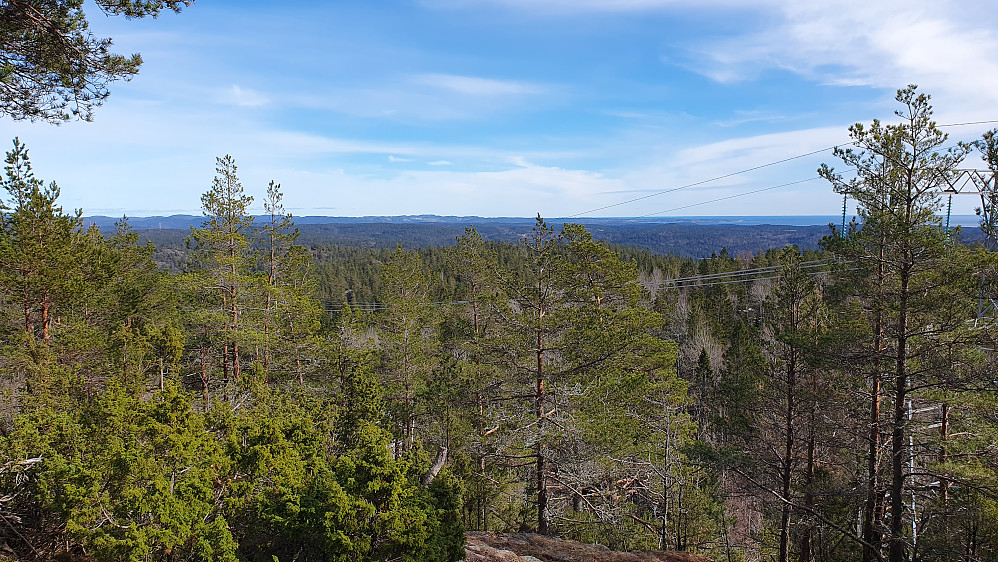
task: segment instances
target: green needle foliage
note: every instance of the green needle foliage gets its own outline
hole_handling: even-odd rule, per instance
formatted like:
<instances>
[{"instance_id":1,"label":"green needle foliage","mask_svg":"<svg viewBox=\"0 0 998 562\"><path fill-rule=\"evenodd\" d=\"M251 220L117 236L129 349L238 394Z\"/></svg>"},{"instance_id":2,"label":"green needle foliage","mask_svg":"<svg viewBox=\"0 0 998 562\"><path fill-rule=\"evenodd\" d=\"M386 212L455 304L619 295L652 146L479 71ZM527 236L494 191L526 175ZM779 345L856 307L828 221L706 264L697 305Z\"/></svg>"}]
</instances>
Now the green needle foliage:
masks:
<instances>
[{"instance_id":1,"label":"green needle foliage","mask_svg":"<svg viewBox=\"0 0 998 562\"><path fill-rule=\"evenodd\" d=\"M137 73L142 62L140 55L124 56L111 52L112 39L92 36L87 22L83 0L9 0L0 5L0 113L16 119L41 120L57 123L76 118L88 121L92 119L94 110L109 96L108 84L117 80L127 80ZM105 15L122 15L127 18L156 17L165 9L178 12L194 0L99 0L95 3Z\"/></svg>"}]
</instances>

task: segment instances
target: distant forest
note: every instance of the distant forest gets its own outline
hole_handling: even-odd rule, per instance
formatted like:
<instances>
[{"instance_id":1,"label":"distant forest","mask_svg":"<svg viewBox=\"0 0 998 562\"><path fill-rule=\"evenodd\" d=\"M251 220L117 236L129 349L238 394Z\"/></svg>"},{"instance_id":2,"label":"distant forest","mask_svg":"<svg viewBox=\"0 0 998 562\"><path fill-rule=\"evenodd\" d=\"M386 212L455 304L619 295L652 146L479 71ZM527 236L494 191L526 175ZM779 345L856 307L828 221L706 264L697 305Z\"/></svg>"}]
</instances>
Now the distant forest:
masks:
<instances>
[{"instance_id":1,"label":"distant forest","mask_svg":"<svg viewBox=\"0 0 998 562\"><path fill-rule=\"evenodd\" d=\"M765 250L791 245L810 250L817 249L822 238L830 233L830 225L814 226L668 223L664 224L630 224L624 220L609 219L605 223L591 220L584 224L597 240L619 246L642 249L655 254L702 259L726 249L732 255L752 255ZM357 248L394 248L399 244L408 250L453 245L467 227L474 227L486 241L516 243L528 236L533 226L529 220L505 223L491 219L481 225L474 222L424 224L404 222L322 223L299 224L299 244L313 248L336 245ZM177 268L190 228L135 228L140 239L149 241L157 248L156 261ZM979 243L985 238L978 227L960 228L960 239L969 244ZM84 219L84 223L104 224L105 229L114 223L109 220ZM201 219L193 216L190 221L199 224Z\"/></svg>"}]
</instances>

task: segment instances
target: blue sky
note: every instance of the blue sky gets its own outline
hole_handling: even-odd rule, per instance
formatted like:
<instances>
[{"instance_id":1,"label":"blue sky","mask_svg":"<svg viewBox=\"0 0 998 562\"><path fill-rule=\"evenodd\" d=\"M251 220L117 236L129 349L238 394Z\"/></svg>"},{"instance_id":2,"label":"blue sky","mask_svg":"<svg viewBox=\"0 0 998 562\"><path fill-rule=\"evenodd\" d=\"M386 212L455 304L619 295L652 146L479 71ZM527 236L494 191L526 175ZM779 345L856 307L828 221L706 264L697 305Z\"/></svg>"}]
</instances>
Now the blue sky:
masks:
<instances>
[{"instance_id":1,"label":"blue sky","mask_svg":"<svg viewBox=\"0 0 998 562\"><path fill-rule=\"evenodd\" d=\"M271 178L283 184L286 205L294 214L348 216L418 214L503 216L834 215L842 202L822 180L807 181L821 162L834 162L830 151L625 204L630 200L846 142L848 124L892 117L894 90L912 82L932 96L939 123L998 120L998 12L989 1L625 0L445 0L298 2L200 0L181 14L129 21L89 11L94 34L113 37L117 53L141 52L145 62L137 78L117 84L92 123L43 124L0 120L0 137L18 137L27 144L38 176L60 183L64 205L91 214L139 216L200 212L200 195L212 184L215 156L234 155L245 190L259 200ZM954 141L976 139L993 124L946 128ZM957 199L953 213L972 214L973 199Z\"/></svg>"}]
</instances>

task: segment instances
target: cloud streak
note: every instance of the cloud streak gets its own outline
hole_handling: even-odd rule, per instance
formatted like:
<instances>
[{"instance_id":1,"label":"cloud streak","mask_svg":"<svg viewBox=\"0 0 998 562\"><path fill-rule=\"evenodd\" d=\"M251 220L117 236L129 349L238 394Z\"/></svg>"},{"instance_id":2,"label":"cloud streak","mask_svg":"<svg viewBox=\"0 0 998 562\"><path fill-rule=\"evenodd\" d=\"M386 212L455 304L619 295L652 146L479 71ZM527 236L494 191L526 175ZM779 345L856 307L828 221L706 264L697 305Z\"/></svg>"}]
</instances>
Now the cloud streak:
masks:
<instances>
[{"instance_id":1,"label":"cloud streak","mask_svg":"<svg viewBox=\"0 0 998 562\"><path fill-rule=\"evenodd\" d=\"M224 91L219 97L223 103L244 107L257 107L265 105L269 100L260 93L248 88L244 88L237 85L232 85L229 89Z\"/></svg>"},{"instance_id":2,"label":"cloud streak","mask_svg":"<svg viewBox=\"0 0 998 562\"><path fill-rule=\"evenodd\" d=\"M538 85L522 82L470 76L465 76L446 74L423 74L410 77L411 83L449 91L466 96L513 96L542 94L548 90Z\"/></svg>"}]
</instances>

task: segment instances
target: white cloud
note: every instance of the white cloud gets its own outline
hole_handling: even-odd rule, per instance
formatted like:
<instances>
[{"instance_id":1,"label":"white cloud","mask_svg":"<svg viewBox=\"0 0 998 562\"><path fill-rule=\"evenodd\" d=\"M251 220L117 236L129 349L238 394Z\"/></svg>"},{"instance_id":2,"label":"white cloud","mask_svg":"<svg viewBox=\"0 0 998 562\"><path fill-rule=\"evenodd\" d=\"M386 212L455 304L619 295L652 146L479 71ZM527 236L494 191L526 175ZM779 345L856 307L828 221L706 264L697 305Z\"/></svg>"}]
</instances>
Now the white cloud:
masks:
<instances>
[{"instance_id":1,"label":"white cloud","mask_svg":"<svg viewBox=\"0 0 998 562\"><path fill-rule=\"evenodd\" d=\"M735 110L732 117L728 119L719 121L716 124L721 127L733 127L749 123L768 122L777 122L787 119L784 115L770 111L752 110Z\"/></svg>"},{"instance_id":2,"label":"white cloud","mask_svg":"<svg viewBox=\"0 0 998 562\"><path fill-rule=\"evenodd\" d=\"M393 163L398 162L412 162L413 160L412 158L408 158L400 157L393 155L388 155L388 160Z\"/></svg>"},{"instance_id":3,"label":"white cloud","mask_svg":"<svg viewBox=\"0 0 998 562\"><path fill-rule=\"evenodd\" d=\"M751 15L744 21L765 22L724 37L707 37L697 44L684 45L692 59L683 65L676 56L660 55L664 64L680 64L719 83L729 84L754 79L773 69L791 72L821 84L845 87L864 86L894 90L914 82L935 98L937 108L946 108L949 119L991 118L998 103L998 15L993 0L881 0L862 2L851 0L599 0L424 0L424 4L435 8L470 9L491 5L533 15L567 17L611 12L640 17L644 13L730 20L734 14Z\"/></svg>"},{"instance_id":4,"label":"white cloud","mask_svg":"<svg viewBox=\"0 0 998 562\"><path fill-rule=\"evenodd\" d=\"M998 12L986 1L955 2L947 0L879 0L875 2L856 2L852 0L831 0L820 2L781 1L777 2L759 2L757 8L770 15L770 25L730 39L699 45L700 58L691 68L719 82L733 82L753 79L768 68L788 70L820 83L842 86L866 86L895 89L913 82L936 97L938 107L948 107L949 114L977 115L998 103L998 62L993 55L998 49Z\"/></svg>"},{"instance_id":5,"label":"white cloud","mask_svg":"<svg viewBox=\"0 0 998 562\"><path fill-rule=\"evenodd\" d=\"M542 94L547 90L539 85L524 82L501 80L487 78L446 74L420 74L410 77L413 83L441 89L464 95L475 96L497 96Z\"/></svg>"},{"instance_id":6,"label":"white cloud","mask_svg":"<svg viewBox=\"0 0 998 562\"><path fill-rule=\"evenodd\" d=\"M452 162L445 160L435 160L437 161L433 161L427 162L428 165L433 166L448 166L452 165Z\"/></svg>"},{"instance_id":7,"label":"white cloud","mask_svg":"<svg viewBox=\"0 0 998 562\"><path fill-rule=\"evenodd\" d=\"M605 192L620 189L623 184L618 180L595 172L540 166L530 166L494 171L406 171L390 178L370 178L338 170L326 172L309 172L286 170L280 172L287 190L285 198L289 207L304 206L308 209L337 204L337 214L358 215L443 214L490 216L532 216L538 212L545 216L563 216L569 212L598 204Z\"/></svg>"},{"instance_id":8,"label":"white cloud","mask_svg":"<svg viewBox=\"0 0 998 562\"><path fill-rule=\"evenodd\" d=\"M220 98L223 103L244 107L258 107L268 103L268 99L263 95L251 89L234 85L220 94Z\"/></svg>"},{"instance_id":9,"label":"white cloud","mask_svg":"<svg viewBox=\"0 0 998 562\"><path fill-rule=\"evenodd\" d=\"M291 92L281 100L298 107L316 109L361 117L417 124L424 121L480 121L511 113L542 110L550 105L567 103L569 98L563 88L526 82L444 74L420 74L403 76L370 84L363 87L332 87L320 94Z\"/></svg>"},{"instance_id":10,"label":"white cloud","mask_svg":"<svg viewBox=\"0 0 998 562\"><path fill-rule=\"evenodd\" d=\"M732 139L684 149L677 152L670 165L683 167L710 165L716 171L728 172L755 166L822 149L848 142L846 126L802 130L768 134ZM822 157L829 159L830 153Z\"/></svg>"}]
</instances>

